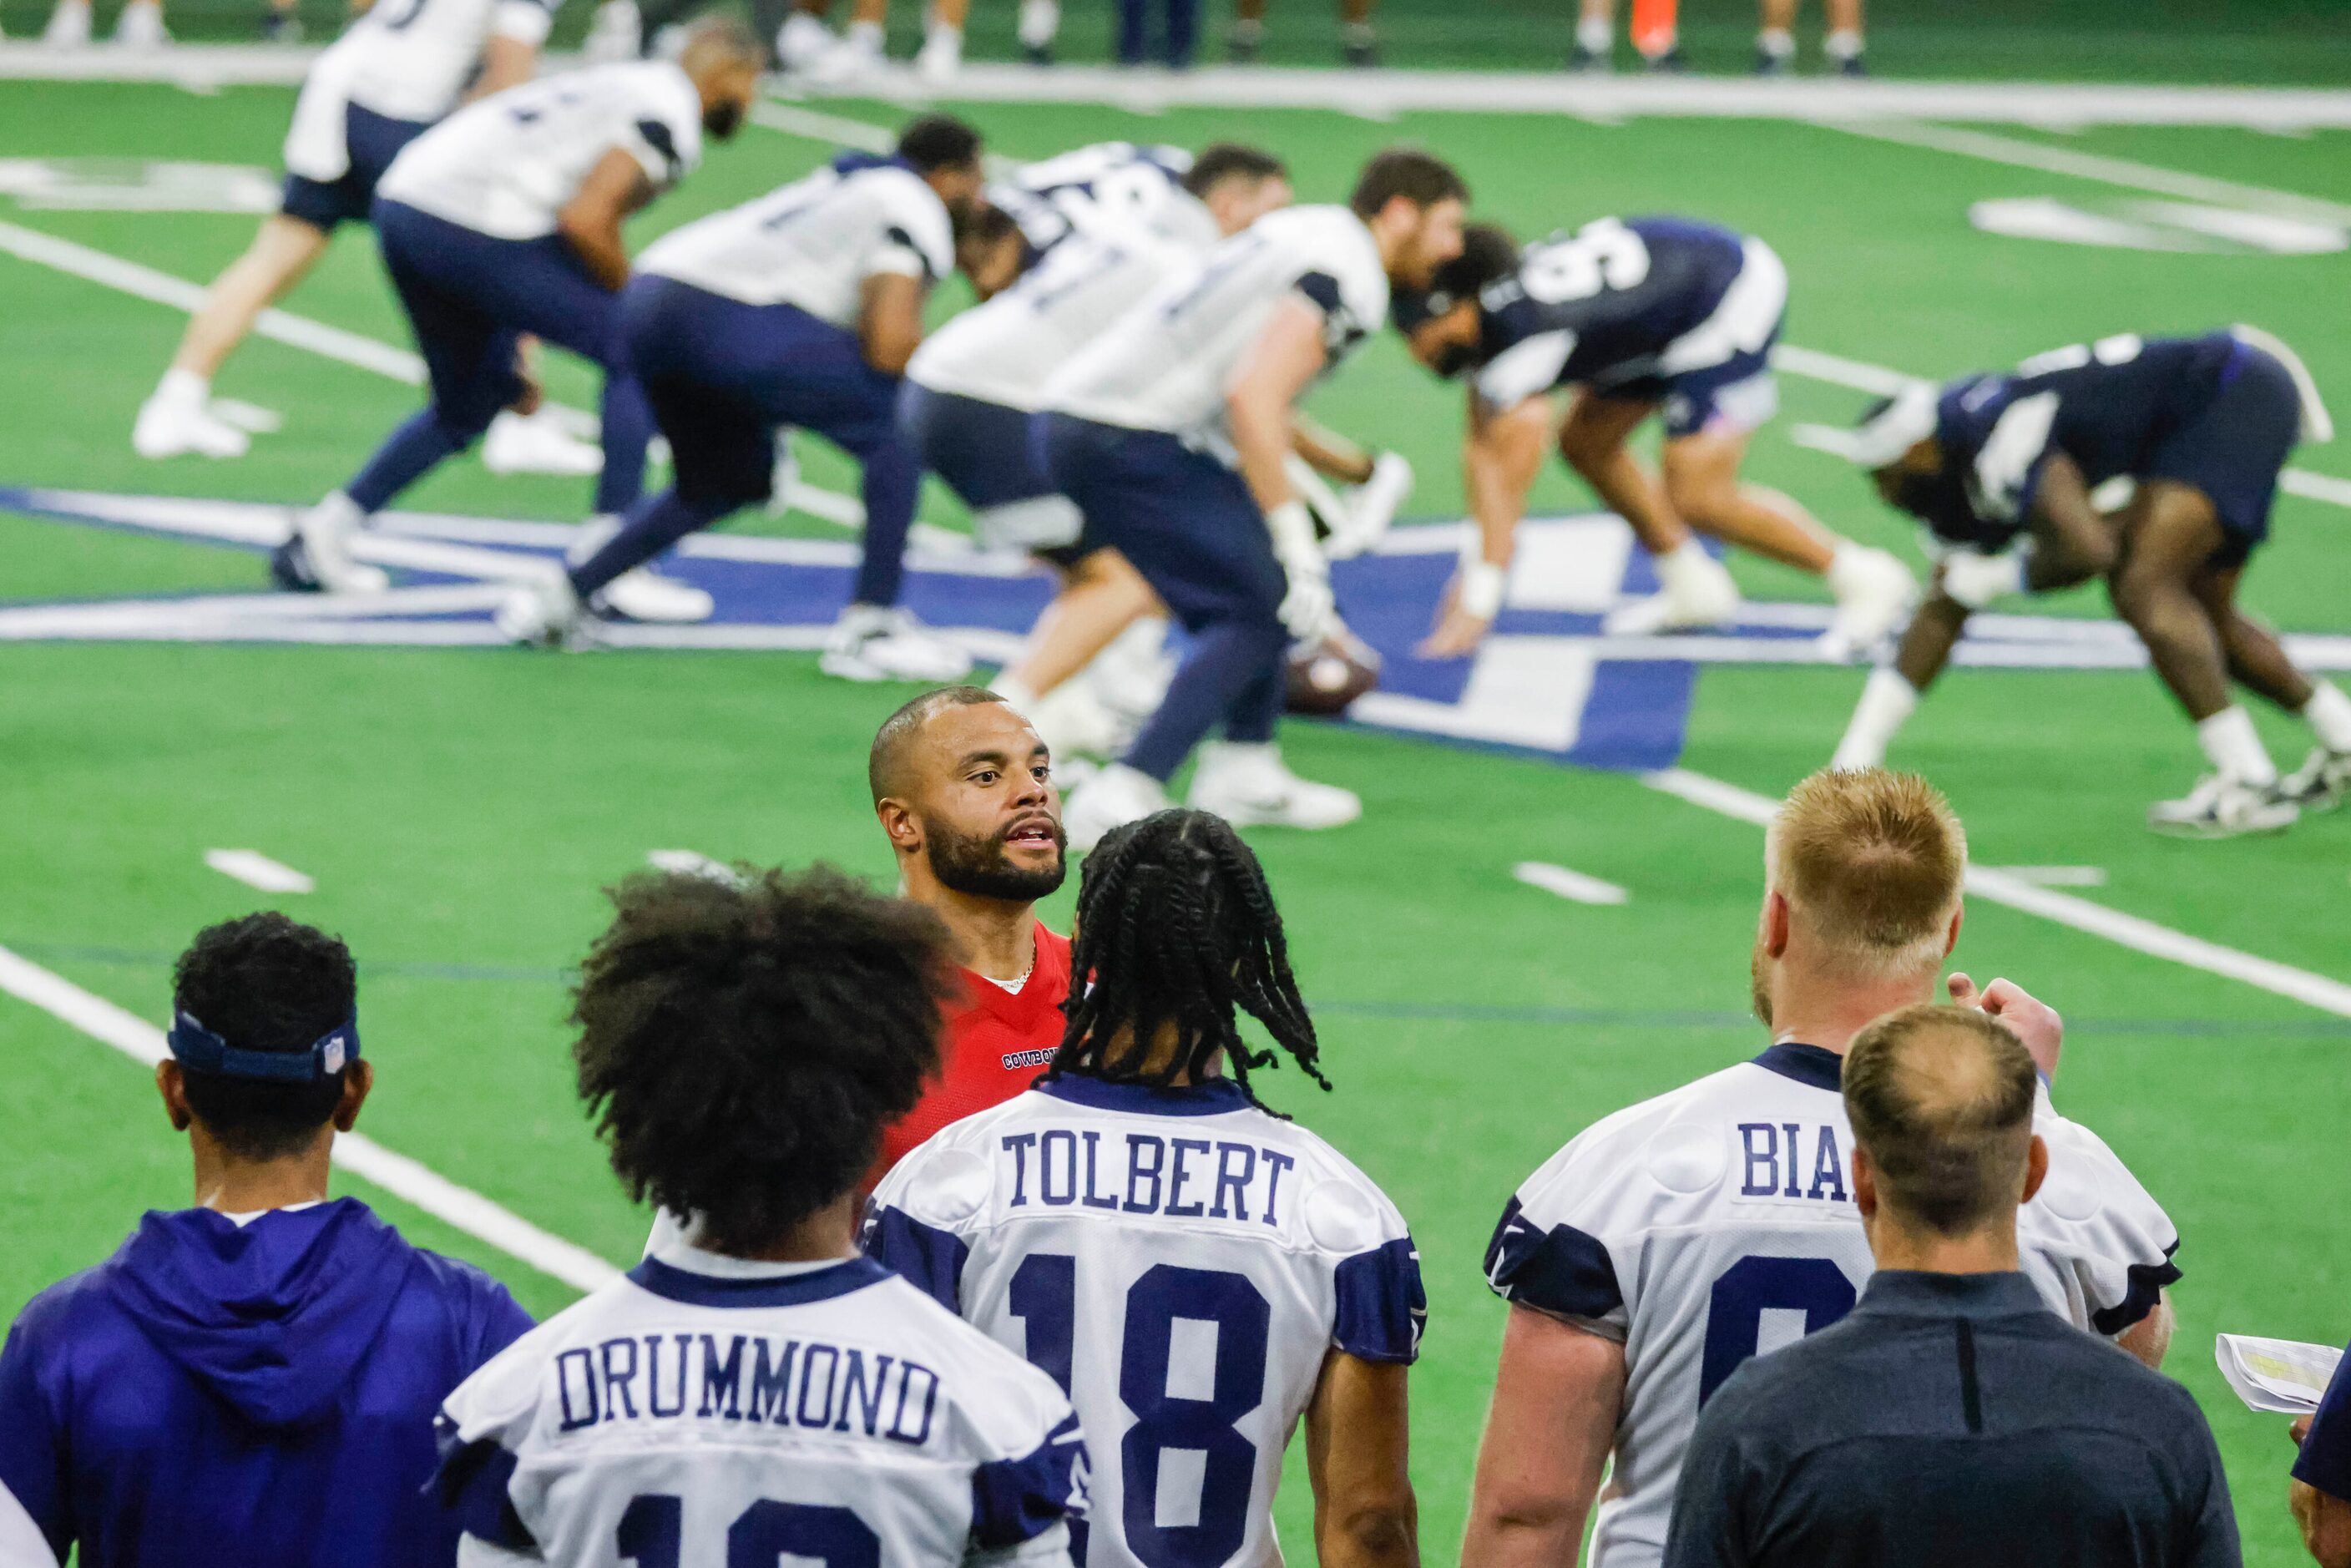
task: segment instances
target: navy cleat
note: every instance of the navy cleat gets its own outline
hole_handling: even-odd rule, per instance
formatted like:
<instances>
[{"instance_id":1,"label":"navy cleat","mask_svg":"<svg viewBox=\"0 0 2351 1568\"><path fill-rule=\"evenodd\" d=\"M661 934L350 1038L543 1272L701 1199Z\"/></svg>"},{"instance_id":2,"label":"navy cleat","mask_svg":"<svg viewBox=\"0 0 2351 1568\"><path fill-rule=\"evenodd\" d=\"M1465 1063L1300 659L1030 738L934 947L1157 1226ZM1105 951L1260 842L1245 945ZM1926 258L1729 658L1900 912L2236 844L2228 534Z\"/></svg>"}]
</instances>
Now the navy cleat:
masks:
<instances>
[{"instance_id":1,"label":"navy cleat","mask_svg":"<svg viewBox=\"0 0 2351 1568\"><path fill-rule=\"evenodd\" d=\"M1865 56L1856 53L1835 63L1835 74L1843 78L1857 79L1865 78L1870 75L1865 63Z\"/></svg>"},{"instance_id":2,"label":"navy cleat","mask_svg":"<svg viewBox=\"0 0 2351 1568\"><path fill-rule=\"evenodd\" d=\"M2278 798L2279 785L2255 786L2220 774L2204 777L2189 795L2178 800L2159 802L2148 808L2147 823L2151 831L2176 837L2216 839L2281 831L2294 825L2301 811L2293 800Z\"/></svg>"},{"instance_id":3,"label":"navy cleat","mask_svg":"<svg viewBox=\"0 0 2351 1568\"><path fill-rule=\"evenodd\" d=\"M269 557L269 570L273 583L281 591L299 592L321 592L323 587L311 567L301 539L298 535L276 548Z\"/></svg>"},{"instance_id":4,"label":"navy cleat","mask_svg":"<svg viewBox=\"0 0 2351 1568\"><path fill-rule=\"evenodd\" d=\"M1035 67L1051 67L1054 63L1054 55L1050 44L1023 45L1024 57L1027 63Z\"/></svg>"},{"instance_id":5,"label":"navy cleat","mask_svg":"<svg viewBox=\"0 0 2351 1568\"><path fill-rule=\"evenodd\" d=\"M1776 78L1788 76L1792 73L1792 54L1777 53L1768 48L1758 47L1752 73L1761 78Z\"/></svg>"},{"instance_id":6,"label":"navy cleat","mask_svg":"<svg viewBox=\"0 0 2351 1568\"><path fill-rule=\"evenodd\" d=\"M1687 58L1678 45L1664 53L1647 59L1646 69L1651 75L1676 75L1686 74L1689 68Z\"/></svg>"},{"instance_id":7,"label":"navy cleat","mask_svg":"<svg viewBox=\"0 0 2351 1568\"><path fill-rule=\"evenodd\" d=\"M1607 52L1591 49L1579 43L1572 47L1565 67L1571 73L1598 75L1613 72L1613 62Z\"/></svg>"}]
</instances>

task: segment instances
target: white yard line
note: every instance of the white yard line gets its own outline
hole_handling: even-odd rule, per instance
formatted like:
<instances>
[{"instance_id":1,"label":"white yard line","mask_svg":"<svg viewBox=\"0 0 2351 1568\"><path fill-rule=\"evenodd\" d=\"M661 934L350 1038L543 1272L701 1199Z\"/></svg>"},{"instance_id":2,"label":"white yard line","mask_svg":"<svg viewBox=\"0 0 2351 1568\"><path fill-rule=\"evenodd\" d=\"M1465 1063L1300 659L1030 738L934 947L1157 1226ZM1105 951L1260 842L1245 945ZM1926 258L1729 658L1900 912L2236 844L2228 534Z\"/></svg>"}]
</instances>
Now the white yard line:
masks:
<instances>
[{"instance_id":1,"label":"white yard line","mask_svg":"<svg viewBox=\"0 0 2351 1568\"><path fill-rule=\"evenodd\" d=\"M593 1291L620 1277L620 1271L602 1258L533 1225L480 1194L451 1181L420 1163L356 1133L337 1135L333 1147L334 1163L426 1213L554 1279L582 1291ZM163 1032L147 1020L0 946L0 988L150 1068L170 1054Z\"/></svg>"},{"instance_id":2,"label":"white yard line","mask_svg":"<svg viewBox=\"0 0 2351 1568\"><path fill-rule=\"evenodd\" d=\"M2165 168L2142 162L1958 127L1909 120L1859 121L1823 119L1822 126L1855 135L2192 201L2249 209L2335 226L2351 225L2351 205Z\"/></svg>"},{"instance_id":3,"label":"white yard line","mask_svg":"<svg viewBox=\"0 0 2351 1568\"><path fill-rule=\"evenodd\" d=\"M2074 865L2042 865L1997 868L2004 874L2038 886L2048 887L2093 887L2105 885L2106 873L2100 867Z\"/></svg>"},{"instance_id":4,"label":"white yard line","mask_svg":"<svg viewBox=\"0 0 2351 1568\"><path fill-rule=\"evenodd\" d=\"M1629 891L1619 885L1551 862L1523 862L1513 866L1512 874L1517 881L1577 903L1597 905L1622 905L1629 901Z\"/></svg>"},{"instance_id":5,"label":"white yard line","mask_svg":"<svg viewBox=\"0 0 2351 1568\"><path fill-rule=\"evenodd\" d=\"M315 891L315 879L255 850L246 849L214 849L204 852L204 860L207 866L224 875L266 892L308 894Z\"/></svg>"},{"instance_id":6,"label":"white yard line","mask_svg":"<svg viewBox=\"0 0 2351 1568\"><path fill-rule=\"evenodd\" d=\"M2186 934L2034 883L2017 870L1971 865L1966 877L1969 894L2101 937L2140 953L2253 986L2339 1016L2351 1017L2351 985ZM1677 767L1650 774L1642 780L1652 788L1718 813L1759 825L1768 825L1779 804L1771 798Z\"/></svg>"}]
</instances>

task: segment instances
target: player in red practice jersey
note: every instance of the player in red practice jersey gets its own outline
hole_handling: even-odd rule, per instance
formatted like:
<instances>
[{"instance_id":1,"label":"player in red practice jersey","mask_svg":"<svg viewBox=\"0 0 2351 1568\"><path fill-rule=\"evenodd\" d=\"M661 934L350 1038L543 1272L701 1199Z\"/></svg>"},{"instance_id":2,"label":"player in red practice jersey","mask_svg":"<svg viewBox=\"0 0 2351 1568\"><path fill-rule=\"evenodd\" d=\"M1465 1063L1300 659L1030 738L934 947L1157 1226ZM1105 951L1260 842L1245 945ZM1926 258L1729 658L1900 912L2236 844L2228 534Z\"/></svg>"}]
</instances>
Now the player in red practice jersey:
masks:
<instances>
[{"instance_id":1,"label":"player in red practice jersey","mask_svg":"<svg viewBox=\"0 0 2351 1568\"><path fill-rule=\"evenodd\" d=\"M1028 1088L1049 1063L1063 1035L1062 1004L1071 990L1070 942L1036 921L1032 904L1060 888L1065 875L1065 840L1049 752L1029 722L994 693L965 685L932 690L906 704L882 725L869 755L869 778L876 814L895 852L906 898L937 913L955 936L964 968L964 998L946 1017L940 1076L911 1113L886 1130L871 1186L906 1153L954 1121L992 1107Z\"/></svg>"}]
</instances>

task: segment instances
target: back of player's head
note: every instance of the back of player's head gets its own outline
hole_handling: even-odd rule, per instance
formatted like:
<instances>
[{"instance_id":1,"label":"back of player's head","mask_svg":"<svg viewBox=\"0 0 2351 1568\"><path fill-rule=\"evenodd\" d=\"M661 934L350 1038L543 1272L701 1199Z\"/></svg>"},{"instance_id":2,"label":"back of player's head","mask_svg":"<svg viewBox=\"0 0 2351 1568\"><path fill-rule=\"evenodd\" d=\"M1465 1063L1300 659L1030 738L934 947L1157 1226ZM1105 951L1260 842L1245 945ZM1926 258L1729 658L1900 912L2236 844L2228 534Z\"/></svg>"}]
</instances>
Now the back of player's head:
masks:
<instances>
[{"instance_id":1,"label":"back of player's head","mask_svg":"<svg viewBox=\"0 0 2351 1568\"><path fill-rule=\"evenodd\" d=\"M1486 286L1517 273L1520 256L1518 245L1508 231L1496 225L1481 223L1464 225L1462 253L1438 268L1433 277L1426 307L1430 314L1441 314L1464 299L1474 298Z\"/></svg>"},{"instance_id":2,"label":"back of player's head","mask_svg":"<svg viewBox=\"0 0 2351 1568\"><path fill-rule=\"evenodd\" d=\"M1273 1064L1274 1051L1251 1051L1238 1033L1237 1013L1248 1012L1318 1084L1330 1088L1318 1065L1319 1044L1290 967L1282 924L1258 860L1225 819L1198 810L1168 810L1113 831L1085 858L1079 898L1067 1025L1052 1071L1166 1086L1181 1073L1199 1081L1221 1051L1246 1092L1249 1069ZM1155 1047L1172 1030L1174 1052L1154 1066Z\"/></svg>"},{"instance_id":3,"label":"back of player's head","mask_svg":"<svg viewBox=\"0 0 2351 1568\"><path fill-rule=\"evenodd\" d=\"M1348 204L1357 216L1368 221L1398 197L1419 208L1426 209L1447 200L1468 202L1469 192L1465 181L1450 164L1430 153L1416 148L1396 147L1377 153L1363 169Z\"/></svg>"},{"instance_id":4,"label":"back of player's head","mask_svg":"<svg viewBox=\"0 0 2351 1568\"><path fill-rule=\"evenodd\" d=\"M233 1155L253 1161L283 1157L305 1149L334 1115L350 1069L340 1057L333 1070L293 1071L295 1061L310 1057L318 1041L353 1019L357 977L351 955L341 940L276 912L263 912L203 929L175 964L173 996L175 1019L193 1021L225 1063L252 1055L286 1057L289 1074L282 1079L244 1071L205 1071L182 1060L182 1080L188 1108L204 1128Z\"/></svg>"},{"instance_id":5,"label":"back of player's head","mask_svg":"<svg viewBox=\"0 0 2351 1568\"><path fill-rule=\"evenodd\" d=\"M731 879L641 873L611 892L616 915L584 960L574 1002L576 1080L626 1191L678 1214L697 1216L707 1244L723 1252L755 1252L856 1186L874 1159L883 1128L912 1109L937 1065L941 1005L954 989L951 939L935 915L903 900L881 897L830 866L792 873L769 871Z\"/></svg>"},{"instance_id":6,"label":"back of player's head","mask_svg":"<svg viewBox=\"0 0 2351 1568\"><path fill-rule=\"evenodd\" d=\"M1271 179L1287 178L1287 168L1280 158L1263 149L1221 141L1202 149L1180 182L1186 191L1202 199L1226 180L1241 179L1254 183Z\"/></svg>"},{"instance_id":7,"label":"back of player's head","mask_svg":"<svg viewBox=\"0 0 2351 1568\"><path fill-rule=\"evenodd\" d=\"M934 113L918 117L903 129L896 146L896 153L921 174L949 168L977 168L982 150L982 138L977 131L950 115Z\"/></svg>"},{"instance_id":8,"label":"back of player's head","mask_svg":"<svg viewBox=\"0 0 2351 1568\"><path fill-rule=\"evenodd\" d=\"M869 751L869 786L876 805L886 797L905 795L914 785L910 774L913 751L923 729L934 716L950 708L1005 701L999 695L977 685L961 685L932 689L908 701L886 718L875 734Z\"/></svg>"},{"instance_id":9,"label":"back of player's head","mask_svg":"<svg viewBox=\"0 0 2351 1568\"><path fill-rule=\"evenodd\" d=\"M1855 1137L1872 1167L1879 1203L1904 1220L1949 1237L1964 1236L2011 1218L2022 1200L2032 1135L2036 1071L2027 1049L2002 1022L1971 1009L1919 1004L1876 1019L1854 1038L1842 1068L1842 1091Z\"/></svg>"},{"instance_id":10,"label":"back of player's head","mask_svg":"<svg viewBox=\"0 0 2351 1568\"><path fill-rule=\"evenodd\" d=\"M740 17L724 14L702 16L688 26L677 61L689 77L698 81L707 74L747 67L755 71L764 65L768 54L757 33Z\"/></svg>"},{"instance_id":11,"label":"back of player's head","mask_svg":"<svg viewBox=\"0 0 2351 1568\"><path fill-rule=\"evenodd\" d=\"M1945 953L1949 924L1960 900L1967 859L1964 829L1941 793L1917 775L1867 768L1819 770L1799 783L1781 805L1766 835L1766 866L1770 885L1787 899L1794 924L1816 951L1858 979L1895 978L1934 968Z\"/></svg>"}]
</instances>

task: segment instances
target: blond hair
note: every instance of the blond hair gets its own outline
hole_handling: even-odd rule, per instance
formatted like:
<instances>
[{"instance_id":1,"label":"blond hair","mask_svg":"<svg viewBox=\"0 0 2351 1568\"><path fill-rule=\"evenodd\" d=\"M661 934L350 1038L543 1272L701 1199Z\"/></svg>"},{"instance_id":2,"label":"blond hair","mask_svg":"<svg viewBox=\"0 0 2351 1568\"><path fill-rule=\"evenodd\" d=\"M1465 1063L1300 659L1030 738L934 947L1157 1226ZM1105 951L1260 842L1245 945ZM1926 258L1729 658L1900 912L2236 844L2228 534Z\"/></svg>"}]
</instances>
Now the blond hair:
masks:
<instances>
[{"instance_id":1,"label":"blond hair","mask_svg":"<svg viewBox=\"0 0 2351 1568\"><path fill-rule=\"evenodd\" d=\"M1766 867L1769 884L1786 898L1797 925L1812 941L1859 978L1886 978L1936 967L1945 953L1946 934L1960 898L1966 865L1965 831L1942 794L1919 776L1874 768L1817 771L1796 785L1777 811L1767 833Z\"/></svg>"},{"instance_id":2,"label":"blond hair","mask_svg":"<svg viewBox=\"0 0 2351 1568\"><path fill-rule=\"evenodd\" d=\"M1855 1036L1845 1056L1840 1086L1855 1136L1876 1169L1881 1201L1909 1220L1947 1237L1964 1237L2012 1216L2022 1197L2036 1098L2036 1070L2029 1052L2006 1025L1981 1012L1926 1003L1877 1019Z\"/></svg>"}]
</instances>

